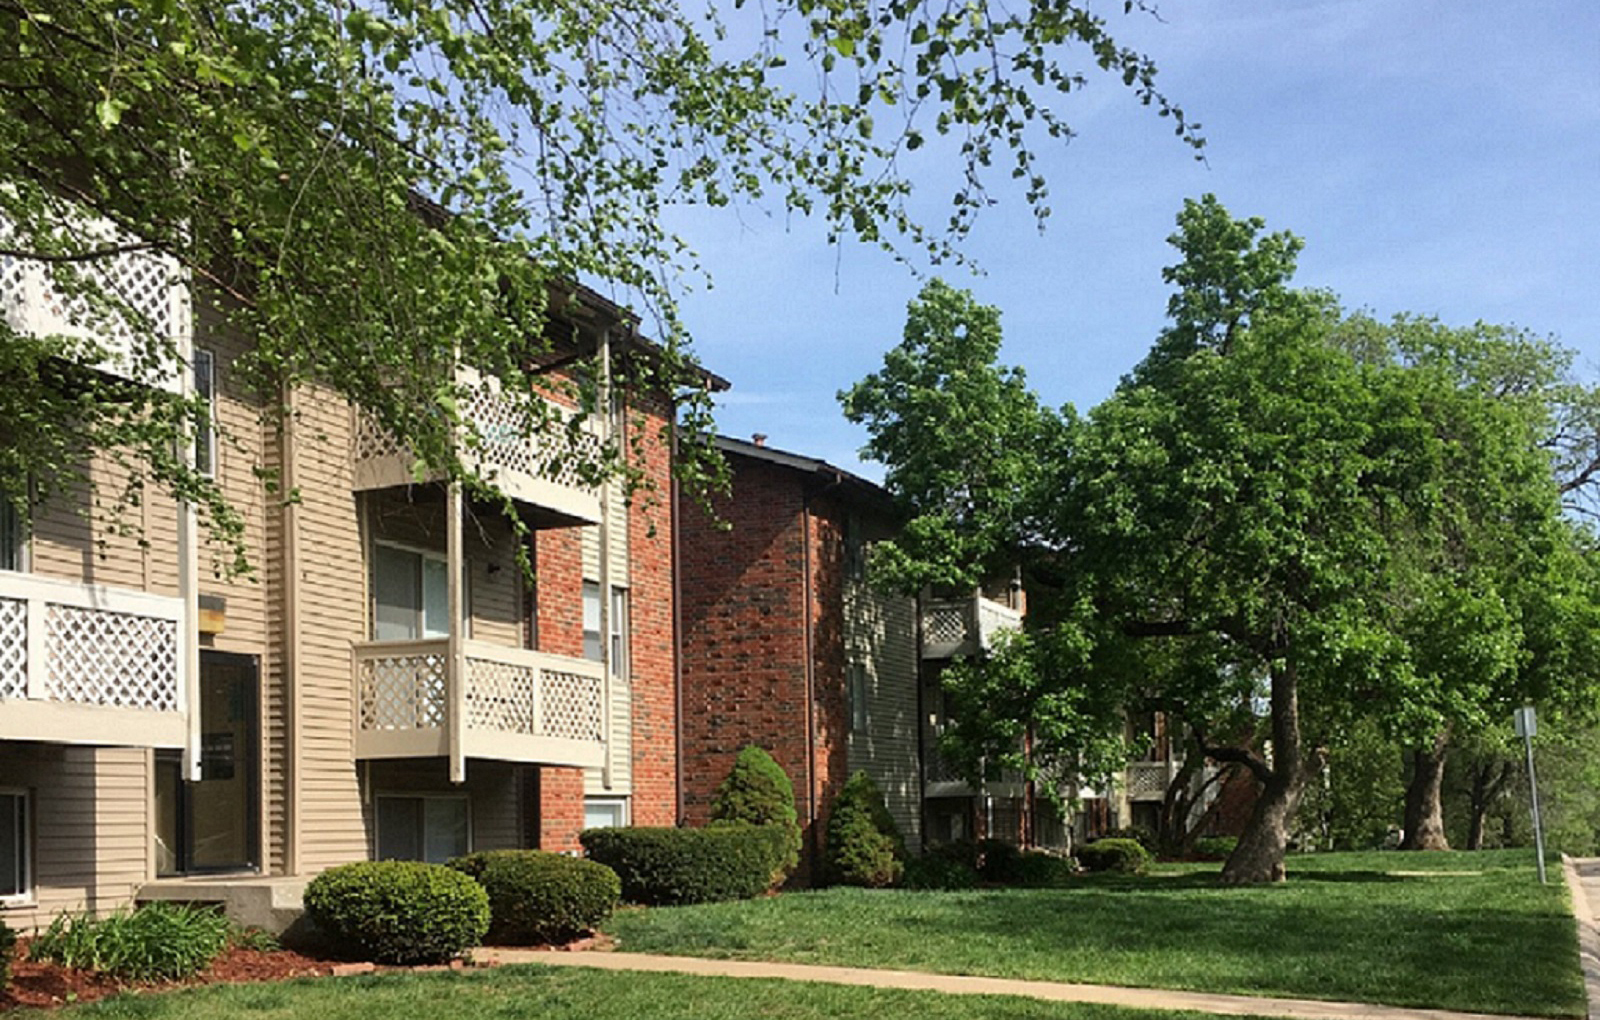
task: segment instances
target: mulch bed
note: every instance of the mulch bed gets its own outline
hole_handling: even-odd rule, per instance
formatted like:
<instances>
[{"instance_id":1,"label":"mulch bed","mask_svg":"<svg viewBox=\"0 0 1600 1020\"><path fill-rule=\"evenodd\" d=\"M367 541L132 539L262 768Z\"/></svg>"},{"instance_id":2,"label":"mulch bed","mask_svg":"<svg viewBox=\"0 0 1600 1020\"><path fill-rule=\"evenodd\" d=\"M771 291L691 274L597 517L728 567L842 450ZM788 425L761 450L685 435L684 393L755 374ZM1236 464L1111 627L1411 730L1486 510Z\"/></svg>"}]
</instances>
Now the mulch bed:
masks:
<instances>
[{"instance_id":1,"label":"mulch bed","mask_svg":"<svg viewBox=\"0 0 1600 1020\"><path fill-rule=\"evenodd\" d=\"M10 986L0 994L0 1012L24 1007L47 1008L92 1001L130 990L164 990L202 984L271 981L307 976L330 976L340 964L334 961L304 955L288 950L264 951L236 948L226 951L206 972L184 981L149 983L125 982L104 974L67 968L55 964L28 960L25 945L19 945L13 964Z\"/></svg>"}]
</instances>

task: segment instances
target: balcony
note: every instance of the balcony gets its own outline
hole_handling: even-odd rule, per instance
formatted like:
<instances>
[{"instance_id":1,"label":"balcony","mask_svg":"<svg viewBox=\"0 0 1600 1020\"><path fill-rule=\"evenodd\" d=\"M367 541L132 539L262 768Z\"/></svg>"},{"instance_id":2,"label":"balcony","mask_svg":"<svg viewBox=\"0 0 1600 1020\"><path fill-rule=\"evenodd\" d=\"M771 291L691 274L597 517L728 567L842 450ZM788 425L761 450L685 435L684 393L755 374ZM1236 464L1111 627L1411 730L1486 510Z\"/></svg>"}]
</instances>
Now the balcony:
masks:
<instances>
[{"instance_id":1,"label":"balcony","mask_svg":"<svg viewBox=\"0 0 1600 1020\"><path fill-rule=\"evenodd\" d=\"M0 255L0 317L19 333L41 336L65 336L94 342L106 356L93 369L173 393L183 392L183 366L168 356L153 356L161 344L170 342L181 360L188 357L191 312L189 294L177 261L148 251L131 251L81 264L80 271L123 308L106 309L95 315L85 297L63 295L46 263ZM130 241L107 221L63 210L61 232L72 234L88 248L109 247ZM0 240L10 236L9 225L0 221Z\"/></svg>"},{"instance_id":2,"label":"balcony","mask_svg":"<svg viewBox=\"0 0 1600 1020\"><path fill-rule=\"evenodd\" d=\"M923 659L944 659L986 652L994 647L996 635L1003 631L1021 630L1022 613L980 596L974 596L965 599L924 601L921 614Z\"/></svg>"},{"instance_id":3,"label":"balcony","mask_svg":"<svg viewBox=\"0 0 1600 1020\"><path fill-rule=\"evenodd\" d=\"M134 591L73 583L22 573L0 571L0 738L101 745L183 748L186 744L187 659L182 644L183 600Z\"/></svg>"},{"instance_id":4,"label":"balcony","mask_svg":"<svg viewBox=\"0 0 1600 1020\"><path fill-rule=\"evenodd\" d=\"M357 759L456 756L574 767L602 765L605 752L603 714L606 692L602 663L463 639L459 669L452 669L449 638L427 640L368 642L354 647L354 669L358 704ZM460 751L452 751L453 737Z\"/></svg>"},{"instance_id":5,"label":"balcony","mask_svg":"<svg viewBox=\"0 0 1600 1020\"><path fill-rule=\"evenodd\" d=\"M1171 783L1182 767L1182 762L1177 760L1153 762L1130 762L1125 770L1125 790L1130 801L1163 801Z\"/></svg>"},{"instance_id":6,"label":"balcony","mask_svg":"<svg viewBox=\"0 0 1600 1020\"><path fill-rule=\"evenodd\" d=\"M600 491L583 483L574 465L598 459L602 439L593 420L573 423L571 411L546 402L559 426L545 429L538 443L525 438L529 425L526 398L518 399L503 392L495 380L469 375L466 380L472 394L462 408L463 417L474 424L482 444L475 450L462 445L463 460L513 499L548 512L567 523L592 524L602 521ZM366 415L356 413L353 449L353 488L358 491L386 488L433 480L438 476L416 477L414 456L399 440Z\"/></svg>"}]
</instances>

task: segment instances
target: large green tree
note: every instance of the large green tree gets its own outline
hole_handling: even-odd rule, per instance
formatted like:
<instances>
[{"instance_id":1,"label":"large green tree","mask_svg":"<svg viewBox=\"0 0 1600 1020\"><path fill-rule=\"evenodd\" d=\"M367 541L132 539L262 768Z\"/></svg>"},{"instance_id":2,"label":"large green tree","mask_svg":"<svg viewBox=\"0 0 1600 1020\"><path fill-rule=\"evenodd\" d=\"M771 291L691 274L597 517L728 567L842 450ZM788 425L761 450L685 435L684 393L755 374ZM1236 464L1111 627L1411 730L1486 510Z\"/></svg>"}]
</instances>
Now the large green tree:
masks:
<instances>
[{"instance_id":1,"label":"large green tree","mask_svg":"<svg viewBox=\"0 0 1600 1020\"><path fill-rule=\"evenodd\" d=\"M1089 2L966 5L783 0L777 4L475 0L0 0L0 257L48 266L57 287L85 305L79 317L130 327L136 362L158 375L175 369L172 338L136 312L97 272L119 257L163 258L255 345L235 371L259 389L270 417L285 412L279 395L315 381L370 411L435 473L481 482L458 454L462 390L453 371L462 362L509 379L539 364L573 280L595 285L644 306L666 351L632 366L703 412L698 376L685 365L672 298L679 275L697 270L689 244L662 226L669 205L766 202L823 219L832 235L881 245L905 257L949 257L989 194L994 169L1043 217L1049 205L1036 151L1072 133L1057 103L1098 71L1132 89L1198 147L1194 125L1156 89L1153 63L1116 42ZM79 468L88 449L116 450L128 473L210 509L212 525L238 545L238 524L214 485L173 454L203 409L63 366L97 364L103 352L88 341L0 327L0 366L13 384L0 391L0 485L26 514L25 491L87 481ZM911 213L912 175L952 167L956 197L948 226L931 226ZM622 450L588 464L595 474L627 474ZM553 436L556 423L535 402L527 431Z\"/></svg>"}]
</instances>

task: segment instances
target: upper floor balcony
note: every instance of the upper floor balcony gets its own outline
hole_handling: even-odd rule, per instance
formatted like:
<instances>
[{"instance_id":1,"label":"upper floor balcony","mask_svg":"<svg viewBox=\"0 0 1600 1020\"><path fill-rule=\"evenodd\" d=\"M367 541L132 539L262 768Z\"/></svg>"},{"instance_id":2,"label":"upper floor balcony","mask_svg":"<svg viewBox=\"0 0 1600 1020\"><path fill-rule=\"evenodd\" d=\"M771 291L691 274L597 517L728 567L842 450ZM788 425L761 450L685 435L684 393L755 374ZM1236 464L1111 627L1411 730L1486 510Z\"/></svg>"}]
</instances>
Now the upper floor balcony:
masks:
<instances>
[{"instance_id":1,"label":"upper floor balcony","mask_svg":"<svg viewBox=\"0 0 1600 1020\"><path fill-rule=\"evenodd\" d=\"M462 417L472 422L480 441L475 447L462 442L463 461L515 500L540 509L570 523L593 524L602 521L600 490L583 482L576 465L598 460L602 443L599 426L593 419L574 422L572 412L545 400L542 406L551 412L556 428L533 429L529 402L543 398L505 393L497 380L467 373L463 379L471 395L462 408ZM357 412L354 426L353 487L358 491L388 488L438 479L435 474L417 478L412 451L368 416Z\"/></svg>"},{"instance_id":2,"label":"upper floor balcony","mask_svg":"<svg viewBox=\"0 0 1600 1020\"><path fill-rule=\"evenodd\" d=\"M605 748L604 715L606 687L602 662L464 639L454 661L450 639L442 637L410 641L374 641L357 645L354 652L357 713L356 757L363 759L450 756L454 742L460 756L565 766L597 766L603 764Z\"/></svg>"},{"instance_id":3,"label":"upper floor balcony","mask_svg":"<svg viewBox=\"0 0 1600 1020\"><path fill-rule=\"evenodd\" d=\"M976 594L963 599L932 599L924 601L921 609L922 655L924 659L944 659L986 652L994 647L996 636L1003 631L1021 630L1023 613Z\"/></svg>"},{"instance_id":4,"label":"upper floor balcony","mask_svg":"<svg viewBox=\"0 0 1600 1020\"><path fill-rule=\"evenodd\" d=\"M1167 760L1130 762L1125 771L1125 790L1130 801L1163 801L1170 785L1181 769L1183 764L1181 760Z\"/></svg>"},{"instance_id":5,"label":"upper floor balcony","mask_svg":"<svg viewBox=\"0 0 1600 1020\"><path fill-rule=\"evenodd\" d=\"M129 250L74 264L83 281L95 283L105 301L92 304L84 295L64 293L48 263L0 255L0 316L17 332L39 336L63 336L92 342L105 356L87 367L176 394L182 392L192 330L190 293L180 266L173 258L146 250ZM85 249L127 247L129 239L106 220L75 213L64 205L61 214L61 230ZM0 241L10 237L9 225L0 220Z\"/></svg>"},{"instance_id":6,"label":"upper floor balcony","mask_svg":"<svg viewBox=\"0 0 1600 1020\"><path fill-rule=\"evenodd\" d=\"M185 747L187 736L187 659L183 645L183 600L130 590L68 582L25 573L0 570L0 739L173 748Z\"/></svg>"}]
</instances>

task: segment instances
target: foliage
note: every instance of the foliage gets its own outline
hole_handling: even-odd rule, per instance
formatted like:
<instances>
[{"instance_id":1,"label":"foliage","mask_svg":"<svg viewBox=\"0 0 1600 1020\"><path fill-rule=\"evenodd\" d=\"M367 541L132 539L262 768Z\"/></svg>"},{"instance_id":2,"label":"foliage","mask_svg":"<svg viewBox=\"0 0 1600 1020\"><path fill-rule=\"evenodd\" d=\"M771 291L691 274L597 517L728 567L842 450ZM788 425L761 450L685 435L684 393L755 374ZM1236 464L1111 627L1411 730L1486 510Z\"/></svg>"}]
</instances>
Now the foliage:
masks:
<instances>
[{"instance_id":1,"label":"foliage","mask_svg":"<svg viewBox=\"0 0 1600 1020\"><path fill-rule=\"evenodd\" d=\"M1102 838L1129 840L1136 842L1148 852L1154 854L1158 848L1158 841L1155 834L1143 826L1130 825L1113 829L1105 833Z\"/></svg>"},{"instance_id":2,"label":"foliage","mask_svg":"<svg viewBox=\"0 0 1600 1020\"><path fill-rule=\"evenodd\" d=\"M12 963L18 936L15 931L5 924L4 920L0 918L0 993L4 993L9 984Z\"/></svg>"},{"instance_id":3,"label":"foliage","mask_svg":"<svg viewBox=\"0 0 1600 1020\"><path fill-rule=\"evenodd\" d=\"M782 768L765 749L751 744L740 750L728 775L713 795L710 816L714 821L740 822L757 825L771 824L781 827L786 835L786 849L775 881L779 881L798 865L801 836L792 782Z\"/></svg>"},{"instance_id":4,"label":"foliage","mask_svg":"<svg viewBox=\"0 0 1600 1020\"><path fill-rule=\"evenodd\" d=\"M1196 840L1193 847L1194 856L1201 860L1214 861L1222 861L1232 854L1237 847L1238 841L1237 837L1231 836L1205 836Z\"/></svg>"},{"instance_id":5,"label":"foliage","mask_svg":"<svg viewBox=\"0 0 1600 1020\"><path fill-rule=\"evenodd\" d=\"M1076 868L1072 859L1042 850L1028 850L1020 853L1012 870L1012 877L1007 884L1020 888L1058 888L1068 885L1076 876Z\"/></svg>"},{"instance_id":6,"label":"foliage","mask_svg":"<svg viewBox=\"0 0 1600 1020\"><path fill-rule=\"evenodd\" d=\"M1124 838L1105 838L1084 844L1076 850L1077 860L1085 870L1092 872L1114 872L1130 874L1143 874L1153 860L1152 854L1136 840Z\"/></svg>"},{"instance_id":7,"label":"foliage","mask_svg":"<svg viewBox=\"0 0 1600 1020\"><path fill-rule=\"evenodd\" d=\"M1580 962L1565 891L1559 882L1540 887L1530 852L1522 851L1398 856L1392 853L1292 854L1289 881L1286 885L1218 890L1216 864L1157 864L1150 876L1086 875L1063 888L893 894L846 888L665 911L620 911L606 927L629 951L923 971L1023 979L1335 1000L1546 1016L1581 1016L1585 1007Z\"/></svg>"},{"instance_id":8,"label":"foliage","mask_svg":"<svg viewBox=\"0 0 1600 1020\"><path fill-rule=\"evenodd\" d=\"M964 855L946 852L946 847L935 847L920 855L908 858L905 862L900 887L909 890L937 890L950 891L976 888L980 880L979 872Z\"/></svg>"},{"instance_id":9,"label":"foliage","mask_svg":"<svg viewBox=\"0 0 1600 1020\"><path fill-rule=\"evenodd\" d=\"M664 226L669 205L773 204L822 219L834 238L851 236L901 253L946 257L990 197L991 163L1004 157L1037 215L1049 212L1034 147L1072 134L1053 104L1087 80L1058 62L1072 49L1172 121L1186 143L1199 147L1195 126L1157 90L1152 61L1118 44L1087 0L1014 9L983 1L967 15L914 4L890 7L795 0L759 10L734 3L690 11L650 0L602 6L505 0L383 0L346 7L308 0L46 0L0 7L7 77L0 90L0 216L8 223L3 252L40 260L105 321L121 310L94 270L119 252L168 257L254 346L234 368L275 421L286 413L281 388L315 381L366 409L412 448L421 464L484 489L468 452L481 441L454 370L462 362L511 381L574 329L563 321L574 280L639 298L655 317L666 351L631 364L663 392L691 391L690 451L707 423L704 384L686 363L673 298L680 275L699 273L692 250ZM6 328L0 415L23 441L0 464L0 490L23 493L30 475L47 486L88 481L82 455L95 447L120 450L135 484L194 498L240 556L243 526L215 486L176 458L204 414L198 402L174 402L59 366L97 363L88 346L58 337L31 338ZM912 180L929 167L955 169L955 201L947 230L929 229L911 209ZM172 338L134 321L136 362L166 372L177 367ZM636 479L616 449L584 458L585 473ZM560 443L562 431L535 401L527 434ZM67 223L81 209L116 225L115 236Z\"/></svg>"},{"instance_id":10,"label":"foliage","mask_svg":"<svg viewBox=\"0 0 1600 1020\"><path fill-rule=\"evenodd\" d=\"M1302 805L1299 822L1303 847L1328 850L1372 850L1384 848L1400 822L1404 798L1402 750L1395 738L1385 735L1375 720L1361 719L1324 738L1327 754L1324 774L1310 782Z\"/></svg>"},{"instance_id":11,"label":"foliage","mask_svg":"<svg viewBox=\"0 0 1600 1020\"><path fill-rule=\"evenodd\" d=\"M448 861L448 866L472 877L483 886L488 896L490 919L487 940L495 944L523 945L563 943L597 928L616 909L622 887L615 872L595 862L537 850L501 850L474 853Z\"/></svg>"},{"instance_id":12,"label":"foliage","mask_svg":"<svg viewBox=\"0 0 1600 1020\"><path fill-rule=\"evenodd\" d=\"M470 876L442 865L400 861L368 861L338 866L316 876L307 886L303 897L308 917L338 950L380 963L399 964L437 963L447 961L482 941L490 926L490 903L484 888Z\"/></svg>"},{"instance_id":13,"label":"foliage","mask_svg":"<svg viewBox=\"0 0 1600 1020\"><path fill-rule=\"evenodd\" d=\"M780 826L724 823L699 829L654 827L620 827L585 830L579 837L589 858L614 870L620 878L622 898L627 902L651 905L673 905L755 897L767 890L788 851L788 837Z\"/></svg>"},{"instance_id":14,"label":"foliage","mask_svg":"<svg viewBox=\"0 0 1600 1020\"><path fill-rule=\"evenodd\" d=\"M929 584L970 589L1005 571L1032 530L1026 516L1032 491L1045 481L1040 461L1055 445L1056 420L1041 407L1020 370L995 365L1002 341L998 309L978 304L970 294L935 278L909 303L903 341L885 355L883 367L838 396L848 421L866 426L870 439L862 455L886 464L886 483L910 518L897 538L874 545L874 578L880 585L910 592Z\"/></svg>"},{"instance_id":15,"label":"foliage","mask_svg":"<svg viewBox=\"0 0 1600 1020\"><path fill-rule=\"evenodd\" d=\"M35 937L30 945L30 958L73 968L102 972L133 981L177 980L197 974L207 968L229 945L234 930L230 921L218 910L208 906L155 901L130 911L121 911L98 918L90 914L74 915L66 912L56 916L46 930Z\"/></svg>"},{"instance_id":16,"label":"foliage","mask_svg":"<svg viewBox=\"0 0 1600 1020\"><path fill-rule=\"evenodd\" d=\"M902 877L906 855L904 842L876 784L864 771L857 771L847 781L832 806L828 820L824 868L827 880L838 884L877 887L893 886Z\"/></svg>"}]
</instances>

